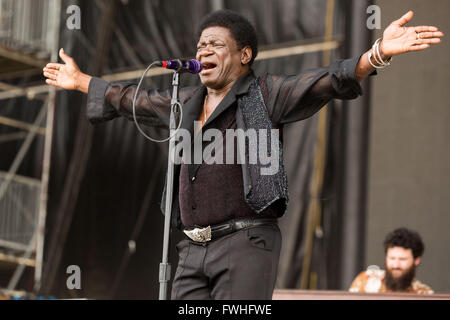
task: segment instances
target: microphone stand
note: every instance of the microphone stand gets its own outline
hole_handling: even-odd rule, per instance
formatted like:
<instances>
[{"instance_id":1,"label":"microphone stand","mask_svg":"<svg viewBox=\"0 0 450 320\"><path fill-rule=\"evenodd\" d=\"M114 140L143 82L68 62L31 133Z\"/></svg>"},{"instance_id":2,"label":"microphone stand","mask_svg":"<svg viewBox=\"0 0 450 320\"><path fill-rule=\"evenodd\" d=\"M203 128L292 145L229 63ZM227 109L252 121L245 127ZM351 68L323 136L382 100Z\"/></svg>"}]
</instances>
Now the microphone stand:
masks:
<instances>
[{"instance_id":1,"label":"microphone stand","mask_svg":"<svg viewBox=\"0 0 450 320\"><path fill-rule=\"evenodd\" d=\"M170 132L168 159L167 176L166 193L165 216L164 227L163 248L162 261L159 266L159 281L160 285L159 300L167 300L167 295L168 283L171 277L171 265L168 261L169 257L170 234L171 224L173 191L174 169L174 165L175 133L177 128L176 121L178 119L181 107L181 103L179 99L179 81L180 73L177 69L173 74L172 84L173 88L171 103L171 109L169 126Z\"/></svg>"}]
</instances>

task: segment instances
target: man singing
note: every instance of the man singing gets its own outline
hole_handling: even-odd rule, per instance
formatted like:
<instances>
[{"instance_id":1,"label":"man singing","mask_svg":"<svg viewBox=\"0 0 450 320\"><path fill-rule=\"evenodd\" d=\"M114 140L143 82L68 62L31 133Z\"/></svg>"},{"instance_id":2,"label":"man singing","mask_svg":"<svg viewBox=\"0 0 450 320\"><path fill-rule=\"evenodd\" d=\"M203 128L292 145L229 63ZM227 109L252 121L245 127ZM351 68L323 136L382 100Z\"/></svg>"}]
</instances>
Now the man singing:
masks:
<instances>
[{"instance_id":1,"label":"man singing","mask_svg":"<svg viewBox=\"0 0 450 320\"><path fill-rule=\"evenodd\" d=\"M177 244L179 260L172 287L172 299L271 299L275 283L281 246L281 236L276 219L284 214L288 199L287 181L280 151L278 170L269 175L262 174L263 162L240 164L237 160L239 153L235 144L234 150L227 150L223 156L234 159L234 163L192 163L185 161L175 167L175 180L173 206L173 225L184 231L188 237ZM423 50L439 42L443 34L434 26L404 27L413 17L412 11L391 23L371 49L359 57L336 61L328 67L307 71L294 76L271 75L255 76L252 66L258 51L256 31L247 19L233 11L221 10L205 16L199 27L196 58L202 63L203 69L199 74L202 85L194 88L188 87L180 90L180 98L184 106L181 128L189 131L193 137L197 132L194 122L204 131L213 128L225 133L227 129L281 131L285 124L306 119L314 114L331 99L353 99L362 94L359 82L379 68L388 67L392 56L407 52ZM67 89L78 90L88 94L87 112L90 122L96 123L122 116L133 119L132 104L137 85L130 83L109 83L81 72L72 58L61 49L60 57L66 64L50 63L43 69L48 84ZM140 122L155 126L167 127L170 110L170 91L138 90L136 102L136 115ZM250 157L248 144L242 156L246 159ZM282 134L275 143L281 146ZM224 143L233 138L224 135ZM201 147L209 147L205 141Z\"/></svg>"}]
</instances>

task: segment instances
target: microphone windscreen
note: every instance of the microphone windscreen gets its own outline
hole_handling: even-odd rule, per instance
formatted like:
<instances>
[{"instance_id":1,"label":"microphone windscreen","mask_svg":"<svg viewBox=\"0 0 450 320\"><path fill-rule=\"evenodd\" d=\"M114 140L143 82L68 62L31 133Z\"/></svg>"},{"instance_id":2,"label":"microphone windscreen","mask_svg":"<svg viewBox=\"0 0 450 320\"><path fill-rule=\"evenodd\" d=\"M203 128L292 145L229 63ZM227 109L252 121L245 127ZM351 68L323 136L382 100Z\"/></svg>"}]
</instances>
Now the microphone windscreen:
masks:
<instances>
[{"instance_id":1,"label":"microphone windscreen","mask_svg":"<svg viewBox=\"0 0 450 320\"><path fill-rule=\"evenodd\" d=\"M191 59L189 62L189 68L188 68L190 73L195 74L196 74L200 73L203 67L200 61L199 61L195 59Z\"/></svg>"}]
</instances>

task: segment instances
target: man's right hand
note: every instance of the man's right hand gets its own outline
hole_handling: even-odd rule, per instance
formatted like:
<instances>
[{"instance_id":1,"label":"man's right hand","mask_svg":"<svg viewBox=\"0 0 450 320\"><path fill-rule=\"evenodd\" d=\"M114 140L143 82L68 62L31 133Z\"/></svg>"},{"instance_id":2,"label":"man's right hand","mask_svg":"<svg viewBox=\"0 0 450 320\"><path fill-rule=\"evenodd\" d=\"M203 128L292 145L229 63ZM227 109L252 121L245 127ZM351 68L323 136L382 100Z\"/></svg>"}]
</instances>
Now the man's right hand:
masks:
<instances>
[{"instance_id":1,"label":"man's right hand","mask_svg":"<svg viewBox=\"0 0 450 320\"><path fill-rule=\"evenodd\" d=\"M43 68L44 73L43 73L46 78L46 83L51 85L65 89L72 90L78 90L87 93L90 80L92 77L86 74L82 73L73 58L64 53L64 49L61 48L59 52L59 56L66 64L54 63L49 63Z\"/></svg>"}]
</instances>

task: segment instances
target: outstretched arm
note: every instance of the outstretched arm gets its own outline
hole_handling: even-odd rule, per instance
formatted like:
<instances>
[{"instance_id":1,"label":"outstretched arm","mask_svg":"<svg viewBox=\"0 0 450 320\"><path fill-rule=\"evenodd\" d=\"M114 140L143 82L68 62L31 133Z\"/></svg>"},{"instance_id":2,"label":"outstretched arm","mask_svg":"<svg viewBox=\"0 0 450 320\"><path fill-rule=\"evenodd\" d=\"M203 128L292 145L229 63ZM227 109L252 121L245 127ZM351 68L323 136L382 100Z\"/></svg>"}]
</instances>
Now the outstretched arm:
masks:
<instances>
[{"instance_id":1,"label":"outstretched arm","mask_svg":"<svg viewBox=\"0 0 450 320\"><path fill-rule=\"evenodd\" d=\"M413 11L409 11L399 19L394 21L384 30L382 39L379 45L380 53L383 61L387 61L392 56L408 52L425 50L431 46L429 45L440 43L440 39L444 34L434 26L419 26L407 27L404 25L411 21L414 14ZM374 67L369 63L369 53L373 50L371 49L362 55L356 67L356 76L359 82L374 71ZM377 65L376 59L372 55L371 62L375 65Z\"/></svg>"},{"instance_id":2,"label":"outstretched arm","mask_svg":"<svg viewBox=\"0 0 450 320\"><path fill-rule=\"evenodd\" d=\"M87 94L90 81L92 77L88 75L81 72L79 68L72 57L69 56L64 53L64 49L61 48L59 52L60 57L66 64L54 63L49 63L44 67L43 72L44 76L47 77L46 82L48 84L69 90L78 90Z\"/></svg>"},{"instance_id":3,"label":"outstretched arm","mask_svg":"<svg viewBox=\"0 0 450 320\"><path fill-rule=\"evenodd\" d=\"M137 83L127 81L109 82L104 80L81 72L74 59L65 53L63 49L60 49L59 54L64 63L48 63L43 69L47 84L70 90L78 90L87 94L87 118L93 123L97 123L110 120L120 116L125 117L130 120L134 120L132 107L134 98L136 94L135 114L137 121L150 126L167 128L170 114L170 107L171 95L168 90L146 89L142 87L136 95ZM184 102L192 93L195 88L191 87L182 87L179 92L180 100Z\"/></svg>"},{"instance_id":4,"label":"outstretched arm","mask_svg":"<svg viewBox=\"0 0 450 320\"><path fill-rule=\"evenodd\" d=\"M371 63L376 66L380 65L373 56L372 49L358 57L336 61L328 67L306 71L296 76L270 76L269 81L273 99L268 105L270 116L275 123L284 124L305 119L313 115L332 99L353 99L362 94L360 81L371 74L375 69L369 61L369 54L372 53ZM410 11L398 20L394 21L384 30L383 37L379 45L381 59L386 62L390 57L403 53L428 49L430 45L439 43L443 33L433 26L426 26L404 27L413 17L414 12Z\"/></svg>"}]
</instances>

